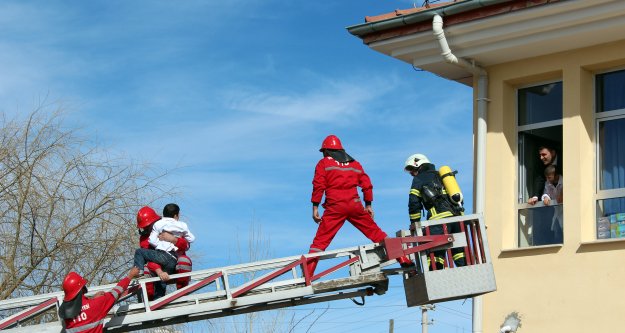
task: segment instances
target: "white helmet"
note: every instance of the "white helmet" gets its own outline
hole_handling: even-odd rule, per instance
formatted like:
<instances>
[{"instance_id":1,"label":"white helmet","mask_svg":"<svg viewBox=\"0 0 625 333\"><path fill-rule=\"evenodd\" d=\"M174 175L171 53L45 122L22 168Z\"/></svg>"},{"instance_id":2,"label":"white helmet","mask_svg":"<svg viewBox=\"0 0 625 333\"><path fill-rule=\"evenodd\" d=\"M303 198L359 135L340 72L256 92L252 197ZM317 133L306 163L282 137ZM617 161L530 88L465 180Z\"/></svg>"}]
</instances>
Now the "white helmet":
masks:
<instances>
[{"instance_id":1,"label":"white helmet","mask_svg":"<svg viewBox=\"0 0 625 333\"><path fill-rule=\"evenodd\" d=\"M426 163L431 163L427 157L425 155L421 154L413 154L407 158L404 169L408 171L411 170L416 170L422 165Z\"/></svg>"}]
</instances>

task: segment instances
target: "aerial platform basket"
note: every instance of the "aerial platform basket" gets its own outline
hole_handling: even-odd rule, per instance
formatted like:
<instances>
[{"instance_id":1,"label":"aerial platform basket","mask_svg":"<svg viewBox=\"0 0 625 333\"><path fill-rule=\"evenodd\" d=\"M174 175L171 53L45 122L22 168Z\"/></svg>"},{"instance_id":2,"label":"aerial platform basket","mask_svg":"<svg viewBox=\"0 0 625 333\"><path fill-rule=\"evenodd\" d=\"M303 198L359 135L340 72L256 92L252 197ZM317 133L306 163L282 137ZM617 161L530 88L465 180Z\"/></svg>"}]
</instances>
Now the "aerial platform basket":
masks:
<instances>
[{"instance_id":1,"label":"aerial platform basket","mask_svg":"<svg viewBox=\"0 0 625 333\"><path fill-rule=\"evenodd\" d=\"M414 223L409 231L399 231L398 235L403 237L386 240L386 247L390 257L397 257L401 254L408 255L418 263L416 273L404 274L404 288L408 307L468 298L491 292L496 290L496 283L487 240L485 227L480 214L459 216L436 220L431 220ZM436 269L434 251L440 254L444 253L445 264L443 269ZM453 262L454 252L458 255L463 254L466 262L465 266L457 267ZM443 226L444 235L430 235L431 226ZM461 232L453 233L448 233L452 226Z\"/></svg>"}]
</instances>

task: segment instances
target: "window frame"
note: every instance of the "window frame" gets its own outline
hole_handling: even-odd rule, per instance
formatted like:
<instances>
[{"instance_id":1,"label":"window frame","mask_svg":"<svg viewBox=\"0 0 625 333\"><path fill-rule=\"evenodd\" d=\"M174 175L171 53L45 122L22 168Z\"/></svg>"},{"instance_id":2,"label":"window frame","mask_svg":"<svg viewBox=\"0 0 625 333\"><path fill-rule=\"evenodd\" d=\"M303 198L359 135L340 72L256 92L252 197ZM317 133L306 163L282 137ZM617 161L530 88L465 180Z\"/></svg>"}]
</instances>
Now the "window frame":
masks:
<instances>
[{"instance_id":1,"label":"window frame","mask_svg":"<svg viewBox=\"0 0 625 333\"><path fill-rule=\"evenodd\" d=\"M601 173L602 167L600 155L602 151L599 139L600 131L599 133L600 123L625 118L625 108L610 111L598 112L598 104L597 77L600 75L625 70L625 67L619 67L594 73L593 78L593 86L594 100L592 114L593 112L593 117L595 133L594 137L595 155L595 173L594 177L595 181L595 187L594 204L597 205L599 200L612 199L621 197L625 197L625 188L602 190L601 187ZM598 215L594 218L597 219Z\"/></svg>"},{"instance_id":2,"label":"window frame","mask_svg":"<svg viewBox=\"0 0 625 333\"><path fill-rule=\"evenodd\" d=\"M602 174L602 159L601 161L602 148L600 144L600 125L605 122L622 119L625 119L625 108L615 110L598 112L599 103L598 99L599 95L597 84L597 77L600 75L625 70L625 66L595 72L593 76L592 86L593 98L593 103L592 110L594 126L594 146L595 150L594 154L595 162L594 174L595 188L593 199L593 205L595 209L593 224L595 230L593 238L596 240L625 240L621 238L598 239L598 222L600 217L599 212L599 202L601 201L625 197L625 188L611 189L601 190Z\"/></svg>"},{"instance_id":3,"label":"window frame","mask_svg":"<svg viewBox=\"0 0 625 333\"><path fill-rule=\"evenodd\" d=\"M600 146L599 137L599 128L601 123L614 120L625 119L625 108L604 113L610 113L610 115L604 115L600 117L595 117L595 161L596 159L595 168L595 201L599 200L610 199L621 197L625 197L625 187L616 189L611 189L601 190L601 172L602 168L600 155L602 151Z\"/></svg>"},{"instance_id":4,"label":"window frame","mask_svg":"<svg viewBox=\"0 0 625 333\"><path fill-rule=\"evenodd\" d=\"M527 172L523 172L529 156L525 156L525 152L520 150L520 133L525 131L559 126L563 127L564 114L558 119L523 125L519 125L519 91L523 89L527 88L555 83L562 83L563 97L564 99L564 81L561 76L560 78L533 82L515 87L514 100L514 107L515 113L514 118L515 128L516 152L515 156L517 167L517 176L516 191L514 227L515 237L515 248L522 249L529 249L546 245L539 245L521 246L520 223L520 215L522 210L543 207L545 206L540 199L535 205L528 204L524 197L524 193L528 188L523 189L522 184L527 184L528 178ZM561 243L555 243L546 246L561 246ZM563 138L560 138L563 147ZM562 101L564 107L564 101ZM564 109L561 111L564 113ZM563 171L563 177L565 176Z\"/></svg>"},{"instance_id":5,"label":"window frame","mask_svg":"<svg viewBox=\"0 0 625 333\"><path fill-rule=\"evenodd\" d=\"M563 118L556 120L552 120L525 125L519 125L519 90L542 85L561 82L564 89L564 82L562 78L536 82L515 87L515 97L514 101L515 105L515 118L516 146L517 180L516 188L517 187L516 207L517 219L519 210L533 207L537 207L543 203L540 201L533 206L523 201L524 194L522 189L521 184L527 184L527 175L522 172L522 169L525 165L527 156L523 156L523 164L520 163L520 155L525 154L519 150L519 136L520 132L531 130L563 125Z\"/></svg>"}]
</instances>

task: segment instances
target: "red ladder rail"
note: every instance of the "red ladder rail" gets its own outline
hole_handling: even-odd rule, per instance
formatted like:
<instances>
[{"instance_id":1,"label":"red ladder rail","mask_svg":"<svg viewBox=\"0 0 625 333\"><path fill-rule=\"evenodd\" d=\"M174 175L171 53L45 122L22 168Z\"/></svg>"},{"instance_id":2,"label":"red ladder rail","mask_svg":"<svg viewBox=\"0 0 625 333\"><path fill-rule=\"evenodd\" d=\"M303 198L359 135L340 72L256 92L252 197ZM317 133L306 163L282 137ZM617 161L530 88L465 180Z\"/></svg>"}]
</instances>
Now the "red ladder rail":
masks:
<instances>
[{"instance_id":1,"label":"red ladder rail","mask_svg":"<svg viewBox=\"0 0 625 333\"><path fill-rule=\"evenodd\" d=\"M16 324L21 321L28 319L41 313L42 312L47 310L52 307L57 305L57 298L53 297L33 307L27 309L16 314L1 321L0 322L0 330L1 330Z\"/></svg>"}]
</instances>

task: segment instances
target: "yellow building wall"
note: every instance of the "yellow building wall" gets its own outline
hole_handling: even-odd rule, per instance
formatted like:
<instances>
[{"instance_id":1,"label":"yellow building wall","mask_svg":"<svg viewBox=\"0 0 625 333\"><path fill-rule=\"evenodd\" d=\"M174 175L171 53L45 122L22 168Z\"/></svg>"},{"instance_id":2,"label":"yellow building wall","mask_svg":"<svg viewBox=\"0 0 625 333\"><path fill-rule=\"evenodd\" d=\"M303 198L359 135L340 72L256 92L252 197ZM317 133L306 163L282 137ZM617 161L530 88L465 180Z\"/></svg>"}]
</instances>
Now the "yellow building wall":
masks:
<instances>
[{"instance_id":1,"label":"yellow building wall","mask_svg":"<svg viewBox=\"0 0 625 333\"><path fill-rule=\"evenodd\" d=\"M595 241L596 220L595 181L596 168L594 102L594 72L623 68L625 64L625 41L604 45L502 64L487 68L489 75L489 99L486 169L485 219L498 290L484 296L483 332L498 332L507 315L517 311L521 317L521 328L516 332L622 332L622 315L625 309L625 240ZM517 192L518 180L516 110L516 88L555 79L563 81L563 176L565 180L564 193L564 245L517 249Z\"/></svg>"}]
</instances>

